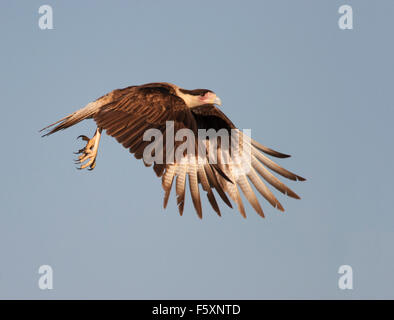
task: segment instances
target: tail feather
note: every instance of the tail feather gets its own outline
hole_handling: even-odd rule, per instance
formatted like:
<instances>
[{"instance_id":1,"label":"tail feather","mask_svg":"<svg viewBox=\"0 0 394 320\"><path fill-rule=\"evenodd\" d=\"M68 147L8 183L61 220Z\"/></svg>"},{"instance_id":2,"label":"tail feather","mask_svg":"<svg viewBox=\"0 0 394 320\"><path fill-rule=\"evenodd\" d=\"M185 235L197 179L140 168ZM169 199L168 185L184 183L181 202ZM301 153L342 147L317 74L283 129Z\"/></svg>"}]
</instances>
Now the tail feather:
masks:
<instances>
[{"instance_id":1,"label":"tail feather","mask_svg":"<svg viewBox=\"0 0 394 320\"><path fill-rule=\"evenodd\" d=\"M51 130L41 136L44 137L50 135L60 130L66 129L67 128L73 125L82 120L82 119L76 122L75 120L73 121L71 121L75 113L73 113L63 118L52 124L51 124L44 128L39 131L40 132L41 132L52 127L57 124L59 124L57 126L51 129Z\"/></svg>"},{"instance_id":2,"label":"tail feather","mask_svg":"<svg viewBox=\"0 0 394 320\"><path fill-rule=\"evenodd\" d=\"M44 137L50 135L56 132L70 127L78 123L83 120L90 118L95 114L104 103L103 103L102 99L99 99L90 103L83 108L47 126L38 132L41 132L50 128L53 127L51 130L41 136Z\"/></svg>"}]
</instances>

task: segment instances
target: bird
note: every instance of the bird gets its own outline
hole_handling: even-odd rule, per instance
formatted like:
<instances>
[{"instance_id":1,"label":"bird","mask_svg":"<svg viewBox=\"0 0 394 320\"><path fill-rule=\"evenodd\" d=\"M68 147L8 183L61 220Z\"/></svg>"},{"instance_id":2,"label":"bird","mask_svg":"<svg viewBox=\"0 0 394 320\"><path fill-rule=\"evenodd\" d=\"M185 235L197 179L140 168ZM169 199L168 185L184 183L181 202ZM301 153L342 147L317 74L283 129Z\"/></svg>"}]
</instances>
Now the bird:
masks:
<instances>
[{"instance_id":1,"label":"bird","mask_svg":"<svg viewBox=\"0 0 394 320\"><path fill-rule=\"evenodd\" d=\"M73 126L86 119L93 119L97 127L92 138L82 135L78 137L86 142L85 147L76 152L78 168L91 170L95 168L100 139L103 132L112 137L138 159L142 159L147 167L152 166L155 173L161 179L164 192L163 207L167 207L169 197L174 184L179 215L183 216L187 179L193 205L198 217L202 218L201 192L205 192L212 208L218 216L222 215L215 192L229 208L233 208L232 199L242 217L246 218L246 212L241 195L242 193L257 213L264 218L265 214L251 185L275 208L284 211L283 207L266 183L291 198L300 199L298 195L280 180L274 173L294 181L305 181L306 179L283 168L268 157L287 158L291 156L267 147L247 136L218 108L222 105L221 100L212 90L206 89L187 90L169 82L155 82L141 85L135 85L111 91L80 109L40 130L44 137ZM143 136L149 129L162 134L160 142L171 140L173 147L164 146L161 151L161 156L166 158L162 161L145 161L144 152L152 143ZM167 131L169 122L176 134L182 130L189 130L197 141L194 154L187 149L177 154L178 158L169 160L169 156L181 146L185 139L177 140ZM212 130L216 131L236 132L244 144L240 149L241 143L232 144L231 136L229 144L213 143L206 137L199 137L200 130ZM237 159L231 157L232 148L239 150ZM216 151L217 155L216 161L210 161L210 155ZM149 154L155 156L159 153L155 150ZM221 135L217 141L222 142Z\"/></svg>"}]
</instances>

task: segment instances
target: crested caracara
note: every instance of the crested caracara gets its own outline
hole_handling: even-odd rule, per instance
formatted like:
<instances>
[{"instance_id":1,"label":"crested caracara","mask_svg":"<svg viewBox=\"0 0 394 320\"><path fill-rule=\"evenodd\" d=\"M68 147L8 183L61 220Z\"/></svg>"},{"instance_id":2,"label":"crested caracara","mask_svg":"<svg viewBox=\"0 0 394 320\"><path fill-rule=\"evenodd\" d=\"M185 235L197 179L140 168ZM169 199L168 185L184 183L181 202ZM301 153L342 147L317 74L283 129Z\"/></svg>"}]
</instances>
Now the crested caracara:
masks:
<instances>
[{"instance_id":1,"label":"crested caracara","mask_svg":"<svg viewBox=\"0 0 394 320\"><path fill-rule=\"evenodd\" d=\"M244 206L240 194L240 190L259 215L264 217L263 211L251 186L250 182L272 206L284 211L283 207L261 178L281 192L293 198L299 199L298 195L277 178L271 171L294 181L305 179L279 166L264 154L279 158L285 158L290 156L266 147L243 134L215 105L222 105L220 100L212 90L205 89L187 90L169 83L151 83L115 90L88 104L83 108L44 128L46 136L70 127L86 119L93 119L98 126L92 139L85 136L79 136L87 142L85 147L78 151L80 155L76 161L81 165L79 169L89 168L90 171L95 167L98 148L102 131L113 137L139 159L143 159L147 166L153 164L153 168L158 177L162 177L162 185L165 192L164 207L166 207L172 186L175 184L178 208L181 216L184 208L186 181L187 176L193 204L199 217L202 217L199 183L206 194L211 205L220 217L221 213L213 191L214 189L227 206L232 207L229 197L235 202L242 216L246 217ZM155 161L148 163L144 157L144 151L153 142L145 140L144 135L151 128L162 134L161 142L170 140L171 150L164 142L161 154L163 161ZM195 151L191 155L188 148L169 161L168 156L184 143L184 139L177 139L176 134L186 128L194 135ZM231 143L223 144L221 135L214 145L207 137L200 138L199 131L203 129L229 132ZM241 138L234 144L230 132L237 132ZM232 157L232 149L236 149L234 145L239 147L236 157ZM175 134L175 136L167 131L170 122ZM216 151L215 161L210 161L210 154Z\"/></svg>"}]
</instances>

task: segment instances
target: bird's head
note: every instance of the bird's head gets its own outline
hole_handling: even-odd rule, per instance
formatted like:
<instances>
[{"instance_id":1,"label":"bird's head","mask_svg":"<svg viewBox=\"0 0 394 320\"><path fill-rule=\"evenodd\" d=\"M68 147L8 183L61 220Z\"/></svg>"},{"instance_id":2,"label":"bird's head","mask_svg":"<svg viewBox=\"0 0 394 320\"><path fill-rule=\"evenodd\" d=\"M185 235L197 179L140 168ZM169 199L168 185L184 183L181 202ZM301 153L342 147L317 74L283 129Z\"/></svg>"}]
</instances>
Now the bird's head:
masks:
<instances>
[{"instance_id":1,"label":"bird's head","mask_svg":"<svg viewBox=\"0 0 394 320\"><path fill-rule=\"evenodd\" d=\"M212 91L207 89L202 89L188 90L180 88L177 91L177 95L183 99L188 107L191 108L207 104L215 104L221 106L221 101L219 97Z\"/></svg>"}]
</instances>

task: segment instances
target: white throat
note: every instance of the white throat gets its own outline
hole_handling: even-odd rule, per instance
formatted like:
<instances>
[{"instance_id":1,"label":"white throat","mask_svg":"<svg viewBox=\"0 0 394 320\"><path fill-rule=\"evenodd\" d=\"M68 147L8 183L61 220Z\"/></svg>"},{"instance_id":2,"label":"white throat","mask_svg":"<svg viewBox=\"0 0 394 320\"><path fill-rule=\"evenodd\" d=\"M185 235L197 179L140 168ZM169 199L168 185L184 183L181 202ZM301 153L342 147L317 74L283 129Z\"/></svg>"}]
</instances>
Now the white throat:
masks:
<instances>
[{"instance_id":1,"label":"white throat","mask_svg":"<svg viewBox=\"0 0 394 320\"><path fill-rule=\"evenodd\" d=\"M182 93L178 87L175 89L177 95L184 100L185 104L190 108L196 107L200 105L201 105L201 100L200 102L199 96L195 96L187 94Z\"/></svg>"}]
</instances>

